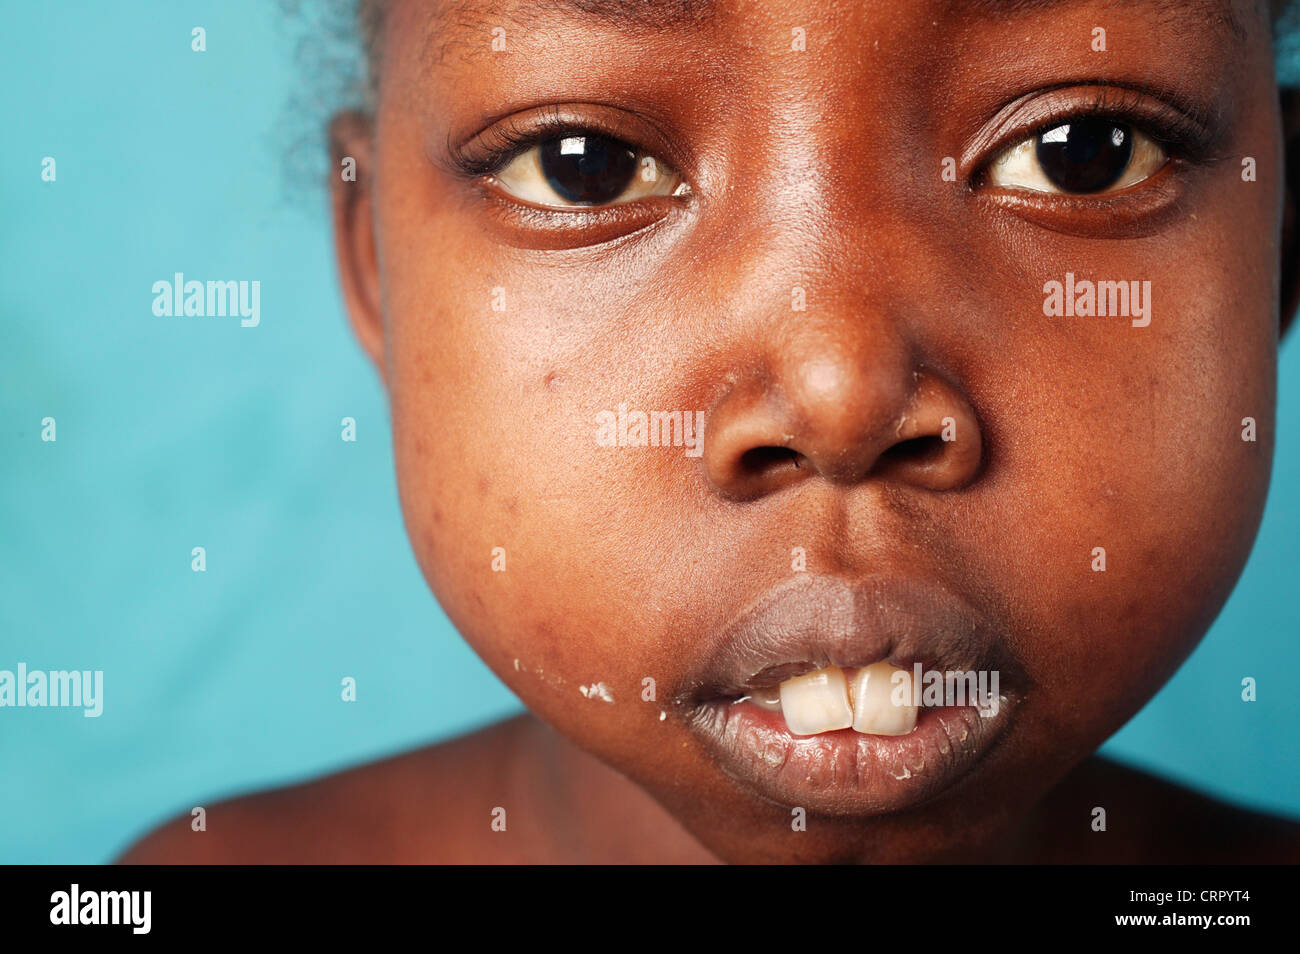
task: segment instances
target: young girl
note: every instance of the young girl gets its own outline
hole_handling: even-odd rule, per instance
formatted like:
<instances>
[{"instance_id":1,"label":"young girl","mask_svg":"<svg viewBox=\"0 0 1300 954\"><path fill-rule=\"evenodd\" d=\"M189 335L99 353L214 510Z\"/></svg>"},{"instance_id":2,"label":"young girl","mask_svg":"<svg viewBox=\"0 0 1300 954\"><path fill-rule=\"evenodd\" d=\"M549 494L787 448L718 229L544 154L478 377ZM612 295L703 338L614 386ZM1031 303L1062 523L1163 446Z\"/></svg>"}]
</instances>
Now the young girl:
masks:
<instances>
[{"instance_id":1,"label":"young girl","mask_svg":"<svg viewBox=\"0 0 1300 954\"><path fill-rule=\"evenodd\" d=\"M1239 810L1092 756L1164 683L1199 641L1233 587L1256 535L1270 475L1278 337L1297 305L1295 210L1299 114L1274 77L1275 10L1252 0L908 0L555 0L370 0L358 11L372 65L371 108L334 119L334 214L342 285L354 328L388 388L405 524L424 575L457 628L532 713L444 745L210 809L203 834L182 817L137 844L127 861L1206 862L1300 860L1300 826Z\"/></svg>"}]
</instances>

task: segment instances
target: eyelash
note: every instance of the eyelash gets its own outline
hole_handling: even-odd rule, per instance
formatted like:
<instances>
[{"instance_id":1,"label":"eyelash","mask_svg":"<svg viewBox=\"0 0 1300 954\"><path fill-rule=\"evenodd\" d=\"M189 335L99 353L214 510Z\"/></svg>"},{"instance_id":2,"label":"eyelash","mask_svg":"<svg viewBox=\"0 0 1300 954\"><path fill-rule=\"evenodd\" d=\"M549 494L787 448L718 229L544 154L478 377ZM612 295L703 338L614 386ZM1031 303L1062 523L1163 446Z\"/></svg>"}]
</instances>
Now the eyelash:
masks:
<instances>
[{"instance_id":1,"label":"eyelash","mask_svg":"<svg viewBox=\"0 0 1300 954\"><path fill-rule=\"evenodd\" d=\"M1153 99L1127 87L1100 87L1089 102L1052 104L1028 131L1018 130L998 138L978 167L975 179L982 180L990 166L1003 151L1030 138L1035 138L1067 122L1084 118L1104 119L1134 127L1152 138L1172 160L1195 164L1209 163L1215 159L1214 144L1209 124L1192 108L1179 108L1161 100Z\"/></svg>"},{"instance_id":2,"label":"eyelash","mask_svg":"<svg viewBox=\"0 0 1300 954\"><path fill-rule=\"evenodd\" d=\"M451 149L451 158L456 168L465 176L472 179L496 175L514 159L536 145L555 137L589 135L623 140L598 127L582 125L552 113L540 113L522 127L512 118L500 122L474 136L465 146ZM636 148L634 144L626 143L632 148Z\"/></svg>"}]
</instances>

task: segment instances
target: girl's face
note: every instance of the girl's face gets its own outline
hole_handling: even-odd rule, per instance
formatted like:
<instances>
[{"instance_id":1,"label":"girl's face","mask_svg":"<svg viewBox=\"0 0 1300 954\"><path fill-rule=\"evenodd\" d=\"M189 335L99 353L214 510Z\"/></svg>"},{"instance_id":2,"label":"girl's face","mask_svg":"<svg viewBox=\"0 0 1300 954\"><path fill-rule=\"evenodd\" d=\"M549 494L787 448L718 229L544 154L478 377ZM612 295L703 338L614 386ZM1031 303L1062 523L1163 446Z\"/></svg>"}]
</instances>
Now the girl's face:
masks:
<instances>
[{"instance_id":1,"label":"girl's face","mask_svg":"<svg viewBox=\"0 0 1300 954\"><path fill-rule=\"evenodd\" d=\"M360 160L361 181L335 184L339 242L349 309L390 390L401 500L415 553L442 606L480 655L540 718L644 787L724 859L940 859L995 849L1050 785L1124 723L1173 672L1211 623L1245 562L1265 500L1272 446L1284 191L1281 133L1266 14L1253 3L742 0L561 0L555 3L392 0L383 31L383 65L373 130L337 123L337 151ZM829 664L855 668L885 658L901 668L998 671L1002 701L988 718L967 706L929 707L908 736L841 730L801 736L753 699L786 678Z\"/></svg>"}]
</instances>

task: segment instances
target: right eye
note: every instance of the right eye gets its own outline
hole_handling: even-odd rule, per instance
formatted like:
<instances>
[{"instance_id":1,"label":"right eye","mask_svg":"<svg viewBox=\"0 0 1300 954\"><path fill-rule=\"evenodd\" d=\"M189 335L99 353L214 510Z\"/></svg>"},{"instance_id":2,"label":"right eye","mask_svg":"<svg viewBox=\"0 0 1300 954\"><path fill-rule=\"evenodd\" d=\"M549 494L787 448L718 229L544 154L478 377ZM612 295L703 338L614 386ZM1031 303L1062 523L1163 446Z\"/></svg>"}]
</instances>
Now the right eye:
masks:
<instances>
[{"instance_id":1,"label":"right eye","mask_svg":"<svg viewBox=\"0 0 1300 954\"><path fill-rule=\"evenodd\" d=\"M604 136L579 133L547 138L528 147L493 176L497 184L510 195L536 205L553 208L606 206L635 201L649 196L679 194L685 187L682 177L655 157L641 152L623 142Z\"/></svg>"}]
</instances>

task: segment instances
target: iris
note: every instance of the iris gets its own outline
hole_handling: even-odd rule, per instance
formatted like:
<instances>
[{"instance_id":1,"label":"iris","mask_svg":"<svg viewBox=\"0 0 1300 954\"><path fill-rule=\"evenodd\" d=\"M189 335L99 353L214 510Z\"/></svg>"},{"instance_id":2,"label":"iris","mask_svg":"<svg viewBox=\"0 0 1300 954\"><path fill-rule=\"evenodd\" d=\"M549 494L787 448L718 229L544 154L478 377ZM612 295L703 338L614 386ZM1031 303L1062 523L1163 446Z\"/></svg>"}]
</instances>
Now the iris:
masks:
<instances>
[{"instance_id":1,"label":"iris","mask_svg":"<svg viewBox=\"0 0 1300 954\"><path fill-rule=\"evenodd\" d=\"M585 135L550 139L540 143L540 165L547 182L556 193L570 203L597 205L610 203L619 198L631 182L637 166L635 151L623 144L605 137Z\"/></svg>"},{"instance_id":2,"label":"iris","mask_svg":"<svg viewBox=\"0 0 1300 954\"><path fill-rule=\"evenodd\" d=\"M1053 128L1039 135L1036 144L1037 159L1045 175L1057 188L1069 193L1089 193L1103 190L1117 182L1128 166L1133 153L1133 135L1127 127L1102 118L1083 118Z\"/></svg>"}]
</instances>

